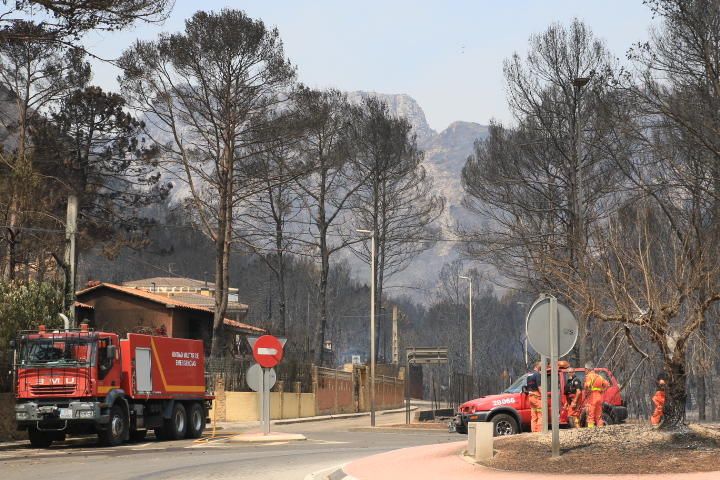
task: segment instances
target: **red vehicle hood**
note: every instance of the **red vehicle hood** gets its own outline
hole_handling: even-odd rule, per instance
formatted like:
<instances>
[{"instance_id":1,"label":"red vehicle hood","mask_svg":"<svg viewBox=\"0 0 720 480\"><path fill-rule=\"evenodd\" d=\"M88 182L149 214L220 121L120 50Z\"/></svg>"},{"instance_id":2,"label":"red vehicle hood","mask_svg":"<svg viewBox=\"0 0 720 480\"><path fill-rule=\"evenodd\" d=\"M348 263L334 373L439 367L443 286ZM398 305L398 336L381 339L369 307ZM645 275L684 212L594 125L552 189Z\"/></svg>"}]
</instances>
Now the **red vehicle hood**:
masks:
<instances>
[{"instance_id":1,"label":"red vehicle hood","mask_svg":"<svg viewBox=\"0 0 720 480\"><path fill-rule=\"evenodd\" d=\"M470 400L460 405L459 410L462 413L471 413L479 411L488 411L501 406L518 407L521 402L520 396L523 394L519 393L503 393L505 394L489 395Z\"/></svg>"}]
</instances>

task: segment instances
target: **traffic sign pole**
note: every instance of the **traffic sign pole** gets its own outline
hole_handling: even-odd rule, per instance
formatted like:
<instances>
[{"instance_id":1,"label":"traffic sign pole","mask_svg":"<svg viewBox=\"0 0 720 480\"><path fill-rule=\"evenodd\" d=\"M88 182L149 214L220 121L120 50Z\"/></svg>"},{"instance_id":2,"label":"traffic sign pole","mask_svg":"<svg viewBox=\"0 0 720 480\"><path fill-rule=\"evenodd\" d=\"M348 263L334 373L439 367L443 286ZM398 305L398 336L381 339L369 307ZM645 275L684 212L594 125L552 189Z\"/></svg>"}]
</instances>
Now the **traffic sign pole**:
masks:
<instances>
[{"instance_id":1,"label":"traffic sign pole","mask_svg":"<svg viewBox=\"0 0 720 480\"><path fill-rule=\"evenodd\" d=\"M263 367L263 384L262 405L263 427L263 431L264 435L268 435L270 432L270 410L269 406L270 402L270 388L269 369Z\"/></svg>"},{"instance_id":2,"label":"traffic sign pole","mask_svg":"<svg viewBox=\"0 0 720 480\"><path fill-rule=\"evenodd\" d=\"M558 363L558 359L568 354L576 344L578 333L578 324L575 317L568 307L558 302L553 295L543 295L534 302L528 313L526 320L526 338L535 351L541 355L542 372L541 376L542 394L542 400L543 432L547 432L547 416L548 410L547 391L547 367L546 362L549 358L551 365L551 376L550 380L551 398L550 414L552 430L552 456L556 457L560 455L559 440L559 412L560 393Z\"/></svg>"},{"instance_id":3,"label":"traffic sign pole","mask_svg":"<svg viewBox=\"0 0 720 480\"><path fill-rule=\"evenodd\" d=\"M282 360L284 353L284 346L287 340L283 338L278 338L271 335L265 335L258 337L247 337L253 352L253 356L261 369L258 376L259 390L259 411L264 436L270 434L270 391L275 381L273 368ZM248 381L252 377L248 375Z\"/></svg>"},{"instance_id":4,"label":"traffic sign pole","mask_svg":"<svg viewBox=\"0 0 720 480\"><path fill-rule=\"evenodd\" d=\"M559 406L560 400L558 362L559 333L557 300L553 295L550 299L549 320L549 325L551 353L551 387L552 391L551 400L552 444L552 457L557 457L560 455L559 440Z\"/></svg>"}]
</instances>

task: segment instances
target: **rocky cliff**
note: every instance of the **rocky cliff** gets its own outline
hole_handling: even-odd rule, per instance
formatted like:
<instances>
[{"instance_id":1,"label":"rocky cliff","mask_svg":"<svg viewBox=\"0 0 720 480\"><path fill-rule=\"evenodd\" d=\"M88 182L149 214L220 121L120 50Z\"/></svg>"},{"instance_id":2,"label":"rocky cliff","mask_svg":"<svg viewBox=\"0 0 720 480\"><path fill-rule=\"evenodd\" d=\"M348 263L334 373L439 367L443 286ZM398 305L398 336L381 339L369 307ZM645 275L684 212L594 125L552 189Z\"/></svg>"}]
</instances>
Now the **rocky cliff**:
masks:
<instances>
[{"instance_id":1,"label":"rocky cliff","mask_svg":"<svg viewBox=\"0 0 720 480\"><path fill-rule=\"evenodd\" d=\"M418 139L418 144L425 152L425 166L437 192L446 198L446 210L439 221L443 238L453 238L457 223L465 224L478 222L473 215L462 206L463 192L461 181L461 172L467 158L473 151L474 141L487 137L488 127L472 122L456 121L439 133L430 128L420 105L410 96L403 94L384 94L372 92L356 91L348 94L349 100L358 102L369 95L376 96L386 102L393 114L407 118L413 127ZM418 256L406 270L396 275L391 284L422 288L433 283L443 264L458 258L459 253L454 242L439 242L435 247Z\"/></svg>"}]
</instances>

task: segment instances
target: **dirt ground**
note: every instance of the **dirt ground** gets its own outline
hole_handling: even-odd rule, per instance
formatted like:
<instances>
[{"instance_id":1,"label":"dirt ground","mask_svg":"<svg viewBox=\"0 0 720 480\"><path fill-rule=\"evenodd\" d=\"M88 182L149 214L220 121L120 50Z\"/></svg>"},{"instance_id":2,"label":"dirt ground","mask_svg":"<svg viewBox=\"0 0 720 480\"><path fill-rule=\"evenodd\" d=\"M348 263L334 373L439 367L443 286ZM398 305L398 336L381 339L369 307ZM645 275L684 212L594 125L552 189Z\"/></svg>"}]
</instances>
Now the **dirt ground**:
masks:
<instances>
[{"instance_id":1,"label":"dirt ground","mask_svg":"<svg viewBox=\"0 0 720 480\"><path fill-rule=\"evenodd\" d=\"M560 434L561 454L559 458L551 458L551 434L523 434L495 439L496 454L492 461L484 463L488 467L504 470L550 473L604 474L677 473L720 471L720 424L693 424L674 432L662 432L648 425L616 425L595 429L562 430Z\"/></svg>"}]
</instances>

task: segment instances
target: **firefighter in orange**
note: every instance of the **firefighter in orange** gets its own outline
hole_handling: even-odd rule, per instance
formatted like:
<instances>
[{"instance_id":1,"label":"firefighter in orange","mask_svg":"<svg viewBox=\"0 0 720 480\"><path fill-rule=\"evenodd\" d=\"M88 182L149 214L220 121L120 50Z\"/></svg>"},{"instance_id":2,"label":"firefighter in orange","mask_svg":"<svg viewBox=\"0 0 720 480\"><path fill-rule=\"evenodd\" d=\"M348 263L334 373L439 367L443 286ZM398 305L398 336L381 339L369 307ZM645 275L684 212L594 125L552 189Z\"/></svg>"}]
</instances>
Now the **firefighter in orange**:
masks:
<instances>
[{"instance_id":1,"label":"firefighter in orange","mask_svg":"<svg viewBox=\"0 0 720 480\"><path fill-rule=\"evenodd\" d=\"M589 428L602 427L604 424L602 419L603 403L603 392L609 387L609 383L598 373L594 369L593 365L588 362L585 367L586 373L584 388L586 399L587 425Z\"/></svg>"},{"instance_id":2,"label":"firefighter in orange","mask_svg":"<svg viewBox=\"0 0 720 480\"><path fill-rule=\"evenodd\" d=\"M534 434L542 431L542 405L540 388L541 380L540 372L541 370L541 363L537 362L535 365L533 373L529 374L526 382L526 386L528 394L528 400L531 411L531 430Z\"/></svg>"},{"instance_id":3,"label":"firefighter in orange","mask_svg":"<svg viewBox=\"0 0 720 480\"><path fill-rule=\"evenodd\" d=\"M659 425L661 423L664 413L664 407L666 398L666 394L665 390L667 377L665 373L660 373L657 378L656 383L656 391L652 398L655 408L651 418L651 424L655 426Z\"/></svg>"},{"instance_id":4,"label":"firefighter in orange","mask_svg":"<svg viewBox=\"0 0 720 480\"><path fill-rule=\"evenodd\" d=\"M576 428L580 426L581 408L583 401L583 383L575 374L574 368L570 367L566 371L568 377L566 382L565 393L566 402L565 407L567 412L571 427Z\"/></svg>"}]
</instances>

